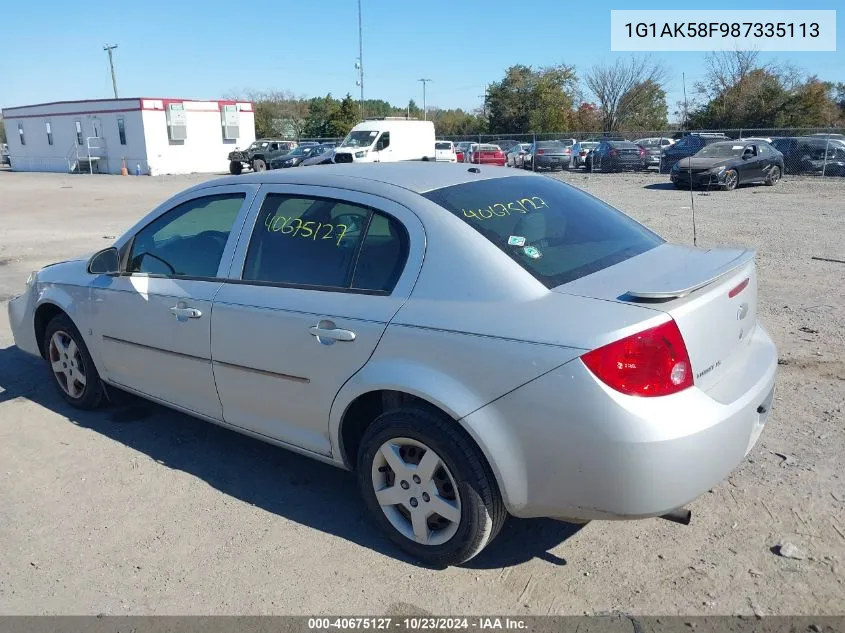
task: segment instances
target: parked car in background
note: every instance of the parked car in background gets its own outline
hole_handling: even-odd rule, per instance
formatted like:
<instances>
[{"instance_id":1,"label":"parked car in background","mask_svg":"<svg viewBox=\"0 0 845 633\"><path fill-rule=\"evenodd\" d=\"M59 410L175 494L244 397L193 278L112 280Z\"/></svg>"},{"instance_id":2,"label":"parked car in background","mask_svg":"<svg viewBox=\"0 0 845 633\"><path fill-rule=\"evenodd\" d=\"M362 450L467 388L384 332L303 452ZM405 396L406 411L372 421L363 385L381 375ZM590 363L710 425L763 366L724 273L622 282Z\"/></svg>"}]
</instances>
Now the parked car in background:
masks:
<instances>
[{"instance_id":1,"label":"parked car in background","mask_svg":"<svg viewBox=\"0 0 845 633\"><path fill-rule=\"evenodd\" d=\"M577 141L571 148L570 169L577 169L585 165L586 158L589 153L598 146L599 142L597 141L592 141L587 140L583 141Z\"/></svg>"},{"instance_id":2,"label":"parked car in background","mask_svg":"<svg viewBox=\"0 0 845 633\"><path fill-rule=\"evenodd\" d=\"M471 147L473 143L470 141L462 141L455 144L456 154L460 155L458 158L458 162L468 162L469 155Z\"/></svg>"},{"instance_id":3,"label":"parked car in background","mask_svg":"<svg viewBox=\"0 0 845 633\"><path fill-rule=\"evenodd\" d=\"M453 142L449 141L439 140L435 142L435 162L457 162L457 156Z\"/></svg>"},{"instance_id":4,"label":"parked car in background","mask_svg":"<svg viewBox=\"0 0 845 633\"><path fill-rule=\"evenodd\" d=\"M771 145L783 155L784 161L785 173L795 174L808 173L821 173L825 154L832 148L845 148L845 142L836 138L829 138L813 135L808 136L774 138ZM822 163L818 162L821 157Z\"/></svg>"},{"instance_id":5,"label":"parked car in background","mask_svg":"<svg viewBox=\"0 0 845 633\"><path fill-rule=\"evenodd\" d=\"M521 143L511 148L506 155L506 165L510 167L515 167L520 168L524 166L524 157L531 152L531 143Z\"/></svg>"},{"instance_id":6,"label":"parked car in background","mask_svg":"<svg viewBox=\"0 0 845 633\"><path fill-rule=\"evenodd\" d=\"M567 145L561 141L554 140L550 141L538 141L531 146L528 152L523 158L523 165L524 169L539 170L543 169L550 170L554 170L568 168L572 151L572 146Z\"/></svg>"},{"instance_id":7,"label":"parked car in background","mask_svg":"<svg viewBox=\"0 0 845 633\"><path fill-rule=\"evenodd\" d=\"M594 150L587 155L585 162L585 166L588 171L608 171L641 170L646 168L646 159L645 150L639 146L629 141L601 141Z\"/></svg>"},{"instance_id":8,"label":"parked car in background","mask_svg":"<svg viewBox=\"0 0 845 633\"><path fill-rule=\"evenodd\" d=\"M778 353L758 314L758 278L753 249L692 247L671 244L625 214L571 185L533 174L414 162L328 167L318 171L282 170L200 183L163 202L93 257L53 264L33 273L6 306L15 346L44 363L43 377L69 406L86 411L107 404L113 387L354 472L369 521L354 528L368 540L379 529L411 556L435 568L464 562L479 554L496 536L508 517L633 520L672 513L714 487L745 459L761 436L773 407ZM359 520L345 484L320 488L320 503L344 522ZM525 524L525 542L543 526ZM169 491L137 486L153 498ZM190 458L206 459L199 441ZM79 454L76 459L97 460L99 453Z\"/></svg>"},{"instance_id":9,"label":"parked car in background","mask_svg":"<svg viewBox=\"0 0 845 633\"><path fill-rule=\"evenodd\" d=\"M435 131L433 122L425 120L421 121L402 118L387 117L378 119L369 119L355 125L340 145L335 149L334 163L387 162L394 162L412 160L434 161L435 141Z\"/></svg>"},{"instance_id":10,"label":"parked car in background","mask_svg":"<svg viewBox=\"0 0 845 633\"><path fill-rule=\"evenodd\" d=\"M300 166L307 166L332 164L336 145L334 142L329 144L321 144L316 147L312 148L310 153L305 159L301 161Z\"/></svg>"},{"instance_id":11,"label":"parked car in background","mask_svg":"<svg viewBox=\"0 0 845 633\"><path fill-rule=\"evenodd\" d=\"M782 176L784 167L783 155L766 142L747 143L735 140L729 140L709 144L691 157L684 158L674 164L670 172L670 180L678 188L702 187L717 187L726 190L733 190L740 184L755 183L776 184Z\"/></svg>"},{"instance_id":12,"label":"parked car in background","mask_svg":"<svg viewBox=\"0 0 845 633\"><path fill-rule=\"evenodd\" d=\"M666 137L645 137L632 141L636 144L647 145L656 145L665 148L670 146L674 144L676 140Z\"/></svg>"},{"instance_id":13,"label":"parked car in background","mask_svg":"<svg viewBox=\"0 0 845 633\"><path fill-rule=\"evenodd\" d=\"M515 140L507 140L509 139L502 140L501 139L493 142L502 149L506 154L514 147L520 144L520 142Z\"/></svg>"},{"instance_id":14,"label":"parked car in background","mask_svg":"<svg viewBox=\"0 0 845 633\"><path fill-rule=\"evenodd\" d=\"M11 165L10 157L10 153L7 144L3 143L4 144L0 144L0 164L5 165Z\"/></svg>"},{"instance_id":15,"label":"parked car in background","mask_svg":"<svg viewBox=\"0 0 845 633\"><path fill-rule=\"evenodd\" d=\"M707 145L717 142L728 140L726 135L719 133L692 133L683 137L664 149L661 158L659 169L660 173L668 173L677 161L695 154Z\"/></svg>"},{"instance_id":16,"label":"parked car in background","mask_svg":"<svg viewBox=\"0 0 845 633\"><path fill-rule=\"evenodd\" d=\"M663 151L667 147L672 143L662 143L670 139L652 138L646 138L633 141L633 143L642 148L643 148L646 168L655 167L659 168Z\"/></svg>"},{"instance_id":17,"label":"parked car in background","mask_svg":"<svg viewBox=\"0 0 845 633\"><path fill-rule=\"evenodd\" d=\"M265 171L273 159L287 154L298 146L298 142L265 138L256 140L244 150L236 150L228 154L230 174L239 175L245 167L257 172Z\"/></svg>"},{"instance_id":18,"label":"parked car in background","mask_svg":"<svg viewBox=\"0 0 845 633\"><path fill-rule=\"evenodd\" d=\"M481 164L505 166L505 154L498 145L492 144L476 144L475 148L472 152L470 158L470 162L476 164Z\"/></svg>"},{"instance_id":19,"label":"parked car in background","mask_svg":"<svg viewBox=\"0 0 845 633\"><path fill-rule=\"evenodd\" d=\"M287 154L274 158L270 162L270 169L276 169L294 167L298 166L306 159L310 156L312 151L318 145L308 146L304 146L300 145Z\"/></svg>"}]
</instances>

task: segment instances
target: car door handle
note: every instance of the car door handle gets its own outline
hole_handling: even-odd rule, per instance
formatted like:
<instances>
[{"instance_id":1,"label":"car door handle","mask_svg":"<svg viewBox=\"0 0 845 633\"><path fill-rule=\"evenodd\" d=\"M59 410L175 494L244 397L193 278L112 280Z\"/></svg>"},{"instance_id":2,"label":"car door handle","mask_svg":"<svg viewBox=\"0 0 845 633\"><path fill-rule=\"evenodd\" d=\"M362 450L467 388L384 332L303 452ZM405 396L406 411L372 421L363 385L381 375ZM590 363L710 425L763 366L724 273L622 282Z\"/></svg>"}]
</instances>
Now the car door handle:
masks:
<instances>
[{"instance_id":1,"label":"car door handle","mask_svg":"<svg viewBox=\"0 0 845 633\"><path fill-rule=\"evenodd\" d=\"M350 342L355 340L356 335L353 331L331 327L322 327L318 326L314 326L309 329L310 334L320 339L326 339L336 341Z\"/></svg>"},{"instance_id":2,"label":"car door handle","mask_svg":"<svg viewBox=\"0 0 845 633\"><path fill-rule=\"evenodd\" d=\"M202 312L195 308L177 305L170 308L171 313L179 319L182 320L190 318L195 319L202 317Z\"/></svg>"}]
</instances>

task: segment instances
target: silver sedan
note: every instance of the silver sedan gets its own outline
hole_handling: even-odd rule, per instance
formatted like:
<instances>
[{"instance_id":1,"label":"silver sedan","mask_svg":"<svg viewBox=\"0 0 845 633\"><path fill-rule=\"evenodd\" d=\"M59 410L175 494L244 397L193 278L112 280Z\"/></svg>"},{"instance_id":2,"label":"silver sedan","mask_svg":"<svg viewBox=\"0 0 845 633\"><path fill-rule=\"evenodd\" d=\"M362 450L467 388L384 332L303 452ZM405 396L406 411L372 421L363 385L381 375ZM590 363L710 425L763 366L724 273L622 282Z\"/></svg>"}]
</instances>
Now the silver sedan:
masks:
<instances>
[{"instance_id":1,"label":"silver sedan","mask_svg":"<svg viewBox=\"0 0 845 633\"><path fill-rule=\"evenodd\" d=\"M757 317L757 278L753 252L742 249L698 249L668 243L618 210L569 185L534 174L481 166L393 163L275 171L202 183L166 201L105 249L88 258L54 264L30 275L25 293L8 303L16 346L43 358L60 396L76 407L90 410L105 403L108 390L120 389L357 473L364 504L390 539L431 565L458 564L475 556L497 535L507 515L577 520L628 519L665 515L680 508L725 478L755 445L771 408L777 364L776 349Z\"/></svg>"}]
</instances>

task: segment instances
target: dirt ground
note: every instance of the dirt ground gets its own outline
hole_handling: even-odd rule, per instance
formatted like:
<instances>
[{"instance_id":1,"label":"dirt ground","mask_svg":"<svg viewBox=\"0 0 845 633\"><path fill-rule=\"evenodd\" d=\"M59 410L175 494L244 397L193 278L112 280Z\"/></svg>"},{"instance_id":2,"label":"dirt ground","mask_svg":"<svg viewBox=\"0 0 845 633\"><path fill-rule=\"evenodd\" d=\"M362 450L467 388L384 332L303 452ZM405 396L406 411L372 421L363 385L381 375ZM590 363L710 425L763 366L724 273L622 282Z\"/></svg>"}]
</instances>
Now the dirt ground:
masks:
<instances>
[{"instance_id":1,"label":"dirt ground","mask_svg":"<svg viewBox=\"0 0 845 633\"><path fill-rule=\"evenodd\" d=\"M791 179L772 187L744 187L729 193L693 194L675 190L660 175L558 175L617 206L672 241L691 244L694 200L698 246L748 245L758 249L760 318L777 342L781 360L774 409L760 443L731 477L691 504L693 522L688 528L659 519L574 526L549 520L511 520L493 545L468 565L436 572L410 563L375 530L365 515L350 474L153 405L127 399L122 405L91 414L72 410L56 395L40 362L13 348L4 303L22 289L28 273L44 264L95 251L168 196L207 176L143 178L0 173L0 614L580 614L584 613L671 614L841 614L845 612L845 421L845 264L812 260L812 256L845 260L845 179ZM796 546L798 559L776 553L783 542Z\"/></svg>"}]
</instances>

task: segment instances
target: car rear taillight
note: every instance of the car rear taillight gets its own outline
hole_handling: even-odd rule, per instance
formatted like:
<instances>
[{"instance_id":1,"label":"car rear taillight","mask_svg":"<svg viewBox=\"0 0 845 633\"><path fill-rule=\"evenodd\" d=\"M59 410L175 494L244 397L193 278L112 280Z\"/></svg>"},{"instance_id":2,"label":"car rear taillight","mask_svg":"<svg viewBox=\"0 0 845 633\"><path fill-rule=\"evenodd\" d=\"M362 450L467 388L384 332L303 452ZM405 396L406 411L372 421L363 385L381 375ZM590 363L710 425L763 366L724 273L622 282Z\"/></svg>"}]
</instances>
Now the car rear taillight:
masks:
<instances>
[{"instance_id":1,"label":"car rear taillight","mask_svg":"<svg viewBox=\"0 0 845 633\"><path fill-rule=\"evenodd\" d=\"M613 389L627 395L650 397L670 395L681 391L694 385L690 360L683 338L674 319L663 324L632 335L591 351L581 356L583 362L597 378Z\"/></svg>"},{"instance_id":2,"label":"car rear taillight","mask_svg":"<svg viewBox=\"0 0 845 633\"><path fill-rule=\"evenodd\" d=\"M579 154L579 156L583 157L586 156L586 151L580 151Z\"/></svg>"},{"instance_id":3,"label":"car rear taillight","mask_svg":"<svg viewBox=\"0 0 845 633\"><path fill-rule=\"evenodd\" d=\"M538 149L537 152L537 154L541 154L540 155L544 154L544 149Z\"/></svg>"},{"instance_id":4,"label":"car rear taillight","mask_svg":"<svg viewBox=\"0 0 845 633\"><path fill-rule=\"evenodd\" d=\"M609 155L613 156L617 156L619 155L619 151L616 149L611 149L609 153Z\"/></svg>"}]
</instances>

